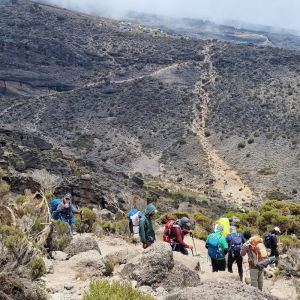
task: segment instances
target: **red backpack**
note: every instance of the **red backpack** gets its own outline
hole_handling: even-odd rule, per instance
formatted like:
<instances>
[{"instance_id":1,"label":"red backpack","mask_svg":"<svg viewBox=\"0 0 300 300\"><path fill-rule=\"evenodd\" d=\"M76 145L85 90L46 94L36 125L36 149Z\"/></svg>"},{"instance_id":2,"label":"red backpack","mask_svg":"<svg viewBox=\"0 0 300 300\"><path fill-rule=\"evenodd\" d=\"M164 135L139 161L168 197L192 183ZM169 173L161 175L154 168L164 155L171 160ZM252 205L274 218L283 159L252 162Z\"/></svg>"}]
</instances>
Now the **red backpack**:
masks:
<instances>
[{"instance_id":1,"label":"red backpack","mask_svg":"<svg viewBox=\"0 0 300 300\"><path fill-rule=\"evenodd\" d=\"M174 220L168 220L166 224L165 223L165 227L163 237L163 241L168 242L166 243L170 243L172 242L171 239L171 231L173 226L176 225L176 221Z\"/></svg>"}]
</instances>

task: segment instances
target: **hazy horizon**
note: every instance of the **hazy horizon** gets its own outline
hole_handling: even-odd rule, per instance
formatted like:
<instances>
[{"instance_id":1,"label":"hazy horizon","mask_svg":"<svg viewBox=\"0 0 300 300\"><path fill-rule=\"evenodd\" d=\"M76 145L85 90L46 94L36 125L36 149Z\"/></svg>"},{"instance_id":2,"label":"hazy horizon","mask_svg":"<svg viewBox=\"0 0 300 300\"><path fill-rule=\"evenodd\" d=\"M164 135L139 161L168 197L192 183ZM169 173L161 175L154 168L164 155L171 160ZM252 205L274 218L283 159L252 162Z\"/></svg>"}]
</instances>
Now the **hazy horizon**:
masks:
<instances>
[{"instance_id":1,"label":"hazy horizon","mask_svg":"<svg viewBox=\"0 0 300 300\"><path fill-rule=\"evenodd\" d=\"M161 15L179 18L189 17L190 18L206 18L210 20L219 22L233 20L252 24L261 25L300 31L300 19L298 15L300 8L300 1L294 0L246 0L242 1L238 0L187 0L183 2L180 0L166 0L162 1L156 0L110 0L109 3L104 0L86 0L82 1L76 0L43 0L46 2L59 6L96 15L107 16L117 18L125 17L128 11L134 11Z\"/></svg>"}]
</instances>

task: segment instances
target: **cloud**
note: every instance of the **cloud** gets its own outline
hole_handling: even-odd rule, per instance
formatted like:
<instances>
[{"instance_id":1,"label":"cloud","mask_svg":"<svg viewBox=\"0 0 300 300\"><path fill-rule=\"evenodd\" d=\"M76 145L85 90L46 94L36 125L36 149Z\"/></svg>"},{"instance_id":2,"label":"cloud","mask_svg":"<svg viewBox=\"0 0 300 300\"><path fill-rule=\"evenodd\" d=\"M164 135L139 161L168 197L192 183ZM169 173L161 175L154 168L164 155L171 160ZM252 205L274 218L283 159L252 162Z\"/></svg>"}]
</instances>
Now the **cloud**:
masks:
<instances>
[{"instance_id":1,"label":"cloud","mask_svg":"<svg viewBox=\"0 0 300 300\"><path fill-rule=\"evenodd\" d=\"M44 0L46 2L65 7L70 9L82 11L88 13L108 16L120 18L126 14L126 12L134 10L140 12L153 13L175 17L188 17L197 18L205 17L216 21L225 20L236 20L261 25L267 25L282 28L294 29L300 31L300 17L299 19L300 4L300 0L108 0Z\"/></svg>"}]
</instances>

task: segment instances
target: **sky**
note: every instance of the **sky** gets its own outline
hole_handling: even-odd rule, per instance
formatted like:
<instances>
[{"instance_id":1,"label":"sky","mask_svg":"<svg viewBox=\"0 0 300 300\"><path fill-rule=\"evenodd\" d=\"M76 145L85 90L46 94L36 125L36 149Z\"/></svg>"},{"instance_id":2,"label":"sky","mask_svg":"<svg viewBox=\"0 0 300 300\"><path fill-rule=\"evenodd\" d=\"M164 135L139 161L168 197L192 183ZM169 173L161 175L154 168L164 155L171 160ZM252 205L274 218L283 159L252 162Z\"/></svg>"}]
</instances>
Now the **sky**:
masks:
<instances>
[{"instance_id":1,"label":"sky","mask_svg":"<svg viewBox=\"0 0 300 300\"><path fill-rule=\"evenodd\" d=\"M48 2L71 9L83 11L89 13L118 18L122 18L127 11L136 11L140 12L153 13L166 16L177 17L206 18L215 21L235 20L254 24L271 26L281 28L292 29L300 31L300 0L45 0Z\"/></svg>"}]
</instances>

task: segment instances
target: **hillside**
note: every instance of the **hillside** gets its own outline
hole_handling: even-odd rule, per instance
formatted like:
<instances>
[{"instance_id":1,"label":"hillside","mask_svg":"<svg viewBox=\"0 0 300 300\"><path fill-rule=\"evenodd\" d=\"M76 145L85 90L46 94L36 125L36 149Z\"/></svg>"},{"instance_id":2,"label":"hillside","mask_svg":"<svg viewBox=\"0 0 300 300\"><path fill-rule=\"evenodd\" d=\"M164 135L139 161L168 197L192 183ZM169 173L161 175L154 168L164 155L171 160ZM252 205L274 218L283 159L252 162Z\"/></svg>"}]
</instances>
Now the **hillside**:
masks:
<instances>
[{"instance_id":1,"label":"hillside","mask_svg":"<svg viewBox=\"0 0 300 300\"><path fill-rule=\"evenodd\" d=\"M270 198L268 193L280 190L280 197L299 200L297 171L299 167L299 85L300 53L268 47L258 47L172 37L153 37L136 31L128 32L121 30L117 21L86 15L28 1L20 1L13 5L4 1L0 8L1 52L0 56L1 110L3 164L23 173L41 167L64 177L64 184L60 190L72 186L78 200L88 202L95 197L83 195L78 177L88 175L94 183L90 185L90 191L99 200L93 201L104 207L103 203L114 202L113 206L125 208L133 193L143 194L144 190L131 181L133 174L144 177L145 184L155 192L168 188L171 193L180 192L193 193L193 198L219 203L255 205L256 201ZM42 147L36 147L33 155L31 144L22 139L23 134L30 139L39 138L50 144L60 163ZM44 156L47 163L32 165L28 160Z\"/></svg>"}]
</instances>

